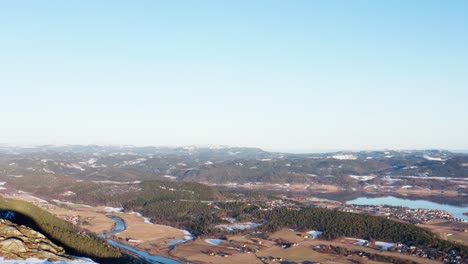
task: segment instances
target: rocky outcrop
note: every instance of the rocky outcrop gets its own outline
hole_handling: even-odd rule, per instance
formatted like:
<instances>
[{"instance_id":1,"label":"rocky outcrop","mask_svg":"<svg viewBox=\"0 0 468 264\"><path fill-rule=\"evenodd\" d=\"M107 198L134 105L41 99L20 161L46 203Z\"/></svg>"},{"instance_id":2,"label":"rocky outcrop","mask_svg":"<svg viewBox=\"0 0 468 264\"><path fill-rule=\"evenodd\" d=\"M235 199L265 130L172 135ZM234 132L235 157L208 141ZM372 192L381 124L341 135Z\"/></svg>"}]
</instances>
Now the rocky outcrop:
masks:
<instances>
[{"instance_id":1,"label":"rocky outcrop","mask_svg":"<svg viewBox=\"0 0 468 264\"><path fill-rule=\"evenodd\" d=\"M58 246L49 240L42 234L34 230L24 226L19 226L7 220L0 219L0 256L6 259L18 259L18 260L31 258L44 259L52 261L69 261L74 260L67 256L62 247Z\"/></svg>"}]
</instances>

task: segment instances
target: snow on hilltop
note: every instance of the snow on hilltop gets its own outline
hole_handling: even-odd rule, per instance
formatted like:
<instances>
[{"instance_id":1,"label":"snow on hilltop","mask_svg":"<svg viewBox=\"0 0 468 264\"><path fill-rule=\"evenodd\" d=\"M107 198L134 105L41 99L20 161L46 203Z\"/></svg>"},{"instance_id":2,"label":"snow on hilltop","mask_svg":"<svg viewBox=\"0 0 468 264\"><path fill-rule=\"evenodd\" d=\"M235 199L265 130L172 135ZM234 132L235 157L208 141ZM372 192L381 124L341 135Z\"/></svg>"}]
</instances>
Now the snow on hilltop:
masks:
<instances>
[{"instance_id":1,"label":"snow on hilltop","mask_svg":"<svg viewBox=\"0 0 468 264\"><path fill-rule=\"evenodd\" d=\"M357 160L357 156L352 154L337 154L335 155L334 155L330 158L341 160Z\"/></svg>"},{"instance_id":2,"label":"snow on hilltop","mask_svg":"<svg viewBox=\"0 0 468 264\"><path fill-rule=\"evenodd\" d=\"M445 161L447 160L439 157L433 157L428 155L424 155L423 157L428 160L433 161Z\"/></svg>"}]
</instances>

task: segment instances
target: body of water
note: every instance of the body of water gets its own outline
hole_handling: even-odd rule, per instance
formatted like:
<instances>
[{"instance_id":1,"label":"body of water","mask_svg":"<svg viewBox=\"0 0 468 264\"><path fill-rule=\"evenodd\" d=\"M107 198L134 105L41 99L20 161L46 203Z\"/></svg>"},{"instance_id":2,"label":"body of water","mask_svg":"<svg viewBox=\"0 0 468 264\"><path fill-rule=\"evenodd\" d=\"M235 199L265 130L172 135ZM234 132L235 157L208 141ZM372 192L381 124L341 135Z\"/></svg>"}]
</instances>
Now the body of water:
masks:
<instances>
[{"instance_id":1,"label":"body of water","mask_svg":"<svg viewBox=\"0 0 468 264\"><path fill-rule=\"evenodd\" d=\"M152 255L144 251L142 251L130 246L116 241L111 239L105 239L112 245L124 249L128 251L150 263L157 264L181 264L174 260L164 257L160 256ZM111 219L116 223L116 225L113 231L108 234L114 235L123 231L126 229L124 221L120 218L115 216L107 216ZM104 233L101 237L105 237Z\"/></svg>"},{"instance_id":2,"label":"body of water","mask_svg":"<svg viewBox=\"0 0 468 264\"><path fill-rule=\"evenodd\" d=\"M462 207L445 204L442 204L424 200L415 200L403 199L391 196L385 197L378 197L374 198L362 197L347 201L348 204L365 205L381 205L400 206L415 209L421 208L425 209L438 210L444 210L448 212L457 218L467 220L468 222L468 216L462 214L468 212L468 207Z\"/></svg>"}]
</instances>

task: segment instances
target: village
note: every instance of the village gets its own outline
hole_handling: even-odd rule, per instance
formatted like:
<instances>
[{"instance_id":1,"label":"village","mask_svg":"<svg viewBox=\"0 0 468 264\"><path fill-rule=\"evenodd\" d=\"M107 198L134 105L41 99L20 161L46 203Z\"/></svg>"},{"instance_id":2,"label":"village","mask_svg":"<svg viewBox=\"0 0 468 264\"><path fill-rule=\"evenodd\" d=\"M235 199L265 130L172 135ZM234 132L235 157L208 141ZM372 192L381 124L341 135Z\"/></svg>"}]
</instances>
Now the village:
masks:
<instances>
[{"instance_id":1,"label":"village","mask_svg":"<svg viewBox=\"0 0 468 264\"><path fill-rule=\"evenodd\" d=\"M385 205L360 205L345 203L333 200L319 199L312 197L306 197L302 196L290 197L283 196L282 198L291 200L302 203L306 205L352 213L362 213L385 217L414 224L424 224L436 221L467 222L467 220L455 217L448 212L443 210L427 209L420 208L414 209L406 207ZM296 205L285 202L271 201L272 207L281 205L294 207Z\"/></svg>"},{"instance_id":2,"label":"village","mask_svg":"<svg viewBox=\"0 0 468 264\"><path fill-rule=\"evenodd\" d=\"M446 211L442 210L420 209L413 209L405 207L390 206L382 205L356 205L346 204L343 206L336 209L347 212L356 212L388 217L389 218L396 219L413 224L423 224L428 223L432 221L438 220L453 221L467 221L465 220L456 218Z\"/></svg>"}]
</instances>

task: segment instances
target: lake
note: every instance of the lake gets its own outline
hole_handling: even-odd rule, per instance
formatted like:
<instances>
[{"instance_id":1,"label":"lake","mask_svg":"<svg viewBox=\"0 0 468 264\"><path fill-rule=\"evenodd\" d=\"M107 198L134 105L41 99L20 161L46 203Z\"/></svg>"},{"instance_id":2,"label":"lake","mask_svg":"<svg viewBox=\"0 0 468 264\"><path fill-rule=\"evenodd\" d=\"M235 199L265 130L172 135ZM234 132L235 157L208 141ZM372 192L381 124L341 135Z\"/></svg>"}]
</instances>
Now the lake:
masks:
<instances>
[{"instance_id":1,"label":"lake","mask_svg":"<svg viewBox=\"0 0 468 264\"><path fill-rule=\"evenodd\" d=\"M421 208L425 209L440 210L444 210L448 212L457 218L467 220L468 222L468 216L463 215L463 213L468 212L468 207L462 207L445 204L442 204L424 200L417 200L403 199L391 196L384 197L377 197L375 198L361 197L345 202L349 204L364 205L381 205L400 206L415 209Z\"/></svg>"}]
</instances>

